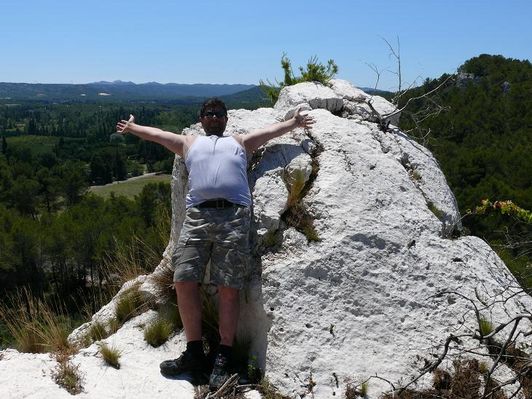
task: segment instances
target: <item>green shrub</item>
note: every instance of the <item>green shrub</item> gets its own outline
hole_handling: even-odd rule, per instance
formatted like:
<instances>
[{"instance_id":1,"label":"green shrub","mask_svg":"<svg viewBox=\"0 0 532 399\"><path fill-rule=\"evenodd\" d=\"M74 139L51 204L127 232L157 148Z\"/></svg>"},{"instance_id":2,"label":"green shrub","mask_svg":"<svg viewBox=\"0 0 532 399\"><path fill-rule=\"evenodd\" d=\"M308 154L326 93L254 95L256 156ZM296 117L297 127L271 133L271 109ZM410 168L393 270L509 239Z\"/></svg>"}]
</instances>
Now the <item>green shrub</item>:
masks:
<instances>
[{"instance_id":1,"label":"green shrub","mask_svg":"<svg viewBox=\"0 0 532 399\"><path fill-rule=\"evenodd\" d=\"M277 84L273 84L267 80L267 81L260 80L259 85L263 91L270 99L274 104L278 99L279 94L282 88L288 86L303 82L317 82L327 86L330 81L338 72L338 67L332 59L328 60L327 65L322 64L318 59L317 56L313 56L308 60L306 68L300 67L299 66L300 76L295 76L289 59L284 52L281 59L281 64L284 74L284 78L283 82Z\"/></svg>"}]
</instances>

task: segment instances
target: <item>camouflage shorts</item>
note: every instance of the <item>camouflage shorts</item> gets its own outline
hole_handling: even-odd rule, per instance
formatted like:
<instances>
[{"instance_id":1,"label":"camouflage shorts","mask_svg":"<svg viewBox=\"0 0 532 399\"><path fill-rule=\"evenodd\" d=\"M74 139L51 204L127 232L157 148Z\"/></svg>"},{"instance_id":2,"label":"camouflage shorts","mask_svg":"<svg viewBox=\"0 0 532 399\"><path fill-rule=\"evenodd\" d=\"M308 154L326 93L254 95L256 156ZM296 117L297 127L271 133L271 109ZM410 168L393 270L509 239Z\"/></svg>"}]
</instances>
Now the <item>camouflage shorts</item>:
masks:
<instances>
[{"instance_id":1,"label":"camouflage shorts","mask_svg":"<svg viewBox=\"0 0 532 399\"><path fill-rule=\"evenodd\" d=\"M208 264L210 259L210 283L240 289L242 288L249 272L250 255L249 242L250 218L250 208L244 207L236 207L220 209L191 207L187 209L180 236L172 257L172 263L175 268L174 277L174 282L191 281L203 282Z\"/></svg>"}]
</instances>

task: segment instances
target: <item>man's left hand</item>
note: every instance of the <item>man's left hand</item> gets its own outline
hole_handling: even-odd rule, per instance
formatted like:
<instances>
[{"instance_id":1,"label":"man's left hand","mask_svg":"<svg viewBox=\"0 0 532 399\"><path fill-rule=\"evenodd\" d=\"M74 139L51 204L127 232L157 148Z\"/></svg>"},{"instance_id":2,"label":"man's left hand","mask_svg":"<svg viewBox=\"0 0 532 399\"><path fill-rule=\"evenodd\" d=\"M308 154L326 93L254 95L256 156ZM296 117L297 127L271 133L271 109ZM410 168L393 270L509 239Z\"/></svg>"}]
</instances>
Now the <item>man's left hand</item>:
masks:
<instances>
[{"instance_id":1,"label":"man's left hand","mask_svg":"<svg viewBox=\"0 0 532 399\"><path fill-rule=\"evenodd\" d=\"M307 114L301 114L300 112L300 108L297 108L294 114L294 118L296 122L297 126L306 129L311 129L313 124L315 123L315 122L314 118Z\"/></svg>"}]
</instances>

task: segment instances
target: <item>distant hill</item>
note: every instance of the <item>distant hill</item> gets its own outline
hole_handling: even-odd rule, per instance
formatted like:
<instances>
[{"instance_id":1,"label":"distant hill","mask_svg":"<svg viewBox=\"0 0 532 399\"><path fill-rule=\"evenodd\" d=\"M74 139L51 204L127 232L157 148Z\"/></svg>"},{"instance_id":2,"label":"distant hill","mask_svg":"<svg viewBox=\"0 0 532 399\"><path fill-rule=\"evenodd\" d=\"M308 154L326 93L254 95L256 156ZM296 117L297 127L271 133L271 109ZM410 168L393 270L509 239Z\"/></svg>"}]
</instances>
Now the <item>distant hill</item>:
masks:
<instances>
[{"instance_id":1,"label":"distant hill","mask_svg":"<svg viewBox=\"0 0 532 399\"><path fill-rule=\"evenodd\" d=\"M255 109L259 107L271 107L272 105L270 100L264 92L257 85L251 88L234 94L219 97L226 103L228 108L238 108Z\"/></svg>"},{"instance_id":2,"label":"distant hill","mask_svg":"<svg viewBox=\"0 0 532 399\"><path fill-rule=\"evenodd\" d=\"M87 84L42 84L20 83L0 83L0 101L13 100L32 100L56 102L67 101L118 101L181 100L189 98L202 98L216 96L226 96L252 89L257 86L240 84L180 84L172 83L164 84L153 82L138 84L131 82L118 81L110 82L101 81Z\"/></svg>"},{"instance_id":3,"label":"distant hill","mask_svg":"<svg viewBox=\"0 0 532 399\"><path fill-rule=\"evenodd\" d=\"M387 99L391 99L395 94L394 92L386 91L372 88L366 87L360 87L360 89L367 93L371 95L376 95L381 96Z\"/></svg>"}]
</instances>

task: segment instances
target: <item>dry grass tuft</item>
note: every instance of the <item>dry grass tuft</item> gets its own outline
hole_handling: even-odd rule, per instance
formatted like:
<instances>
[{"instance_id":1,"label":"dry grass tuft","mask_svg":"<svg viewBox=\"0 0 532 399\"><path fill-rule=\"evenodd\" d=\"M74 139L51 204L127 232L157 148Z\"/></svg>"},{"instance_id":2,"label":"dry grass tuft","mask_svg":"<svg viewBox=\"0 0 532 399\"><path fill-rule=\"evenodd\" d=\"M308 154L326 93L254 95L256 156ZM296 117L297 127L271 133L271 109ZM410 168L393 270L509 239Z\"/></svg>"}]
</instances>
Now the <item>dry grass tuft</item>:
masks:
<instances>
[{"instance_id":1,"label":"dry grass tuft","mask_svg":"<svg viewBox=\"0 0 532 399\"><path fill-rule=\"evenodd\" d=\"M285 172L285 179L289 193L287 203L287 207L291 207L295 205L301 198L303 190L305 187L305 176L304 171L297 169L291 171L291 173Z\"/></svg>"},{"instance_id":2,"label":"dry grass tuft","mask_svg":"<svg viewBox=\"0 0 532 399\"><path fill-rule=\"evenodd\" d=\"M160 317L170 322L174 329L182 329L183 325L180 316L176 302L168 302L160 306L158 312Z\"/></svg>"},{"instance_id":3,"label":"dry grass tuft","mask_svg":"<svg viewBox=\"0 0 532 399\"><path fill-rule=\"evenodd\" d=\"M109 319L107 326L109 333L109 335L116 333L120 328L122 326L116 317L114 318Z\"/></svg>"},{"instance_id":4,"label":"dry grass tuft","mask_svg":"<svg viewBox=\"0 0 532 399\"><path fill-rule=\"evenodd\" d=\"M120 369L120 364L119 360L122 352L113 346L109 346L104 343L100 345L99 352L106 364L110 365L116 369Z\"/></svg>"},{"instance_id":5,"label":"dry grass tuft","mask_svg":"<svg viewBox=\"0 0 532 399\"><path fill-rule=\"evenodd\" d=\"M453 371L449 372L437 369L434 373L433 378L433 388L421 390L408 389L400 390L390 394L386 394L381 397L383 399L432 399L436 398L445 399L458 399L463 398L478 399L482 398L483 384L487 385L482 372L483 368L475 358L470 360L457 360L453 362ZM488 397L492 399L507 399L507 397L498 386L499 382L492 380L488 383L487 392L494 390Z\"/></svg>"},{"instance_id":6,"label":"dry grass tuft","mask_svg":"<svg viewBox=\"0 0 532 399\"><path fill-rule=\"evenodd\" d=\"M277 388L272 384L270 383L268 379L264 378L263 378L260 383L258 387L258 390L264 399L288 399L290 398L279 393Z\"/></svg>"},{"instance_id":7,"label":"dry grass tuft","mask_svg":"<svg viewBox=\"0 0 532 399\"><path fill-rule=\"evenodd\" d=\"M309 242L315 242L321 240L318 233L314 226L314 220L306 208L301 202L298 202L291 207L283 214L282 219L288 224L286 225L292 226L305 235L305 236Z\"/></svg>"},{"instance_id":8,"label":"dry grass tuft","mask_svg":"<svg viewBox=\"0 0 532 399\"><path fill-rule=\"evenodd\" d=\"M106 338L109 335L104 325L100 322L96 321L97 322L92 323L88 333L89 336L92 341L99 341Z\"/></svg>"},{"instance_id":9,"label":"dry grass tuft","mask_svg":"<svg viewBox=\"0 0 532 399\"><path fill-rule=\"evenodd\" d=\"M488 320L484 318L480 318L479 325L479 329L480 333L483 337L489 334L493 331L493 327L492 323Z\"/></svg>"},{"instance_id":10,"label":"dry grass tuft","mask_svg":"<svg viewBox=\"0 0 532 399\"><path fill-rule=\"evenodd\" d=\"M144 311L148 309L148 305L142 294L139 290L139 286L136 285L121 294L116 304L115 313L116 318L120 324L124 323L128 320Z\"/></svg>"},{"instance_id":11,"label":"dry grass tuft","mask_svg":"<svg viewBox=\"0 0 532 399\"><path fill-rule=\"evenodd\" d=\"M176 302L176 296L174 288L173 275L174 277L174 271L169 264L164 264L155 272L151 276L152 281L154 284L157 292L157 296L162 302L167 303Z\"/></svg>"},{"instance_id":12,"label":"dry grass tuft","mask_svg":"<svg viewBox=\"0 0 532 399\"><path fill-rule=\"evenodd\" d=\"M219 322L218 313L218 309L213 297L203 285L200 290L202 303L202 331L208 347L207 351L217 347L218 343L220 340L218 324Z\"/></svg>"},{"instance_id":13,"label":"dry grass tuft","mask_svg":"<svg viewBox=\"0 0 532 399\"><path fill-rule=\"evenodd\" d=\"M0 305L0 316L10 334L13 338L16 348L22 352L37 353L67 350L71 346L67 340L71 327L62 305L58 304L53 306L42 301L34 298L28 290L23 289L7 299L4 303Z\"/></svg>"},{"instance_id":14,"label":"dry grass tuft","mask_svg":"<svg viewBox=\"0 0 532 399\"><path fill-rule=\"evenodd\" d=\"M71 351L64 351L56 353L56 359L58 363L52 374L54 381L60 386L67 390L70 394L75 395L81 393L83 390L82 383L83 385L83 378L78 366L73 365L70 361Z\"/></svg>"},{"instance_id":15,"label":"dry grass tuft","mask_svg":"<svg viewBox=\"0 0 532 399\"><path fill-rule=\"evenodd\" d=\"M157 347L165 343L173 332L174 331L174 327L171 322L161 317L157 317L152 323L145 327L144 332L144 338L147 343L154 347Z\"/></svg>"},{"instance_id":16,"label":"dry grass tuft","mask_svg":"<svg viewBox=\"0 0 532 399\"><path fill-rule=\"evenodd\" d=\"M158 208L156 215L155 234L152 242L145 241L142 237L135 235L126 243L120 243L116 242L115 249L112 253L104 262L106 281L113 285L116 291L125 283L141 275L151 273L160 262L165 248L168 243L171 227L171 213L165 208Z\"/></svg>"},{"instance_id":17,"label":"dry grass tuft","mask_svg":"<svg viewBox=\"0 0 532 399\"><path fill-rule=\"evenodd\" d=\"M126 243L115 243L116 250L104 260L104 269L108 276L107 281L112 282L116 289L120 288L125 283L134 279L140 275L150 273L148 262L144 256L151 258L153 254L151 249L137 236L133 236L131 240Z\"/></svg>"}]
</instances>

